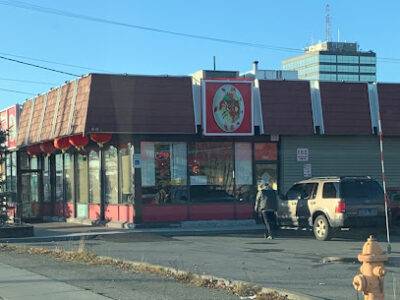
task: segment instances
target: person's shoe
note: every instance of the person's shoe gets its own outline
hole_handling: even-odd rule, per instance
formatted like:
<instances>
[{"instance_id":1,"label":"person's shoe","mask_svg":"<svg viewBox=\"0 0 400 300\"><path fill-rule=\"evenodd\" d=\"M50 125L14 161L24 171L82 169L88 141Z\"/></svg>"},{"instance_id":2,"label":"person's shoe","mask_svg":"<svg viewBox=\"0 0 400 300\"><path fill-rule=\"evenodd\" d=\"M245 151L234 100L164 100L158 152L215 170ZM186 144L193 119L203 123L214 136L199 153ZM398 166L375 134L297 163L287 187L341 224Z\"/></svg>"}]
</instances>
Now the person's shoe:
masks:
<instances>
[{"instance_id":1,"label":"person's shoe","mask_svg":"<svg viewBox=\"0 0 400 300\"><path fill-rule=\"evenodd\" d=\"M268 240L272 240L273 238L270 234L267 238Z\"/></svg>"},{"instance_id":2,"label":"person's shoe","mask_svg":"<svg viewBox=\"0 0 400 300\"><path fill-rule=\"evenodd\" d=\"M268 236L267 233L264 233L264 238L266 238L267 240Z\"/></svg>"}]
</instances>

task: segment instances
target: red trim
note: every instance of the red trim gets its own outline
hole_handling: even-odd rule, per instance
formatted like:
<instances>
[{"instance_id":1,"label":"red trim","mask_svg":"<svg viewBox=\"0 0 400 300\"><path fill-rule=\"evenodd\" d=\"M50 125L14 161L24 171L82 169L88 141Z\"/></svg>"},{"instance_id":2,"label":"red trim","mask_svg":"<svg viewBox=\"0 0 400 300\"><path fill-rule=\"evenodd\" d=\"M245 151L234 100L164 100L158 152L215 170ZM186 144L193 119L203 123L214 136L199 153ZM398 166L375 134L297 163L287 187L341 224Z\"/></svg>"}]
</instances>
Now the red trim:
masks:
<instances>
[{"instance_id":1,"label":"red trim","mask_svg":"<svg viewBox=\"0 0 400 300\"><path fill-rule=\"evenodd\" d=\"M236 215L237 219L252 219L253 217L253 205L249 203L245 203L247 204L237 204L236 209Z\"/></svg>"},{"instance_id":2,"label":"red trim","mask_svg":"<svg viewBox=\"0 0 400 300\"><path fill-rule=\"evenodd\" d=\"M234 204L199 204L197 205L190 205L190 212L191 220L229 220L234 219Z\"/></svg>"},{"instance_id":3,"label":"red trim","mask_svg":"<svg viewBox=\"0 0 400 300\"><path fill-rule=\"evenodd\" d=\"M88 215L89 219L97 220L100 219L100 204L89 204L89 210Z\"/></svg>"},{"instance_id":4,"label":"red trim","mask_svg":"<svg viewBox=\"0 0 400 300\"><path fill-rule=\"evenodd\" d=\"M188 210L186 205L170 205L166 206L143 206L142 213L143 222L158 222L179 221L184 221L188 220Z\"/></svg>"},{"instance_id":5,"label":"red trim","mask_svg":"<svg viewBox=\"0 0 400 300\"><path fill-rule=\"evenodd\" d=\"M118 210L119 208L119 221L124 222L134 223L134 207L131 205L119 205Z\"/></svg>"}]
</instances>

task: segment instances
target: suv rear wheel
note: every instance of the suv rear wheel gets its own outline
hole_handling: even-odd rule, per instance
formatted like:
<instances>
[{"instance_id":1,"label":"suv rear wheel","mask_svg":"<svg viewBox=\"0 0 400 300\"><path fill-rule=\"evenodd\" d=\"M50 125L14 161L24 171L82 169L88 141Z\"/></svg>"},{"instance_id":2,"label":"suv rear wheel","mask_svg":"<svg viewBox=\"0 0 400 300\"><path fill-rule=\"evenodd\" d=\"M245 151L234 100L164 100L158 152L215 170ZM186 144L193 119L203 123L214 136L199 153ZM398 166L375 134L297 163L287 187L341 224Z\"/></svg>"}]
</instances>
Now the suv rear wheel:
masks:
<instances>
[{"instance_id":1,"label":"suv rear wheel","mask_svg":"<svg viewBox=\"0 0 400 300\"><path fill-rule=\"evenodd\" d=\"M323 215L319 215L315 220L313 226L313 228L314 234L317 240L325 241L330 239L331 237L331 228L325 216Z\"/></svg>"}]
</instances>

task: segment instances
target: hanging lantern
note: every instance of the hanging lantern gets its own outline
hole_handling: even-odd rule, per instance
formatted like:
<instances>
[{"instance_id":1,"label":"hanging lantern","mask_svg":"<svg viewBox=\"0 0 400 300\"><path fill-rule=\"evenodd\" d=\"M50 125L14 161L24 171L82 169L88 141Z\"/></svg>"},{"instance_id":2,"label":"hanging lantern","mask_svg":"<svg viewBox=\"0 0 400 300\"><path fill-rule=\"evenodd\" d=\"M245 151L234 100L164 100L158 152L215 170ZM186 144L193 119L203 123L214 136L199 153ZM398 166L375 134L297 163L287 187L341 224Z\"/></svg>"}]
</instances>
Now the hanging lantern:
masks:
<instances>
[{"instance_id":1,"label":"hanging lantern","mask_svg":"<svg viewBox=\"0 0 400 300\"><path fill-rule=\"evenodd\" d=\"M97 143L100 148L102 148L104 144L110 141L112 137L112 134L108 133L91 133L90 136L91 140Z\"/></svg>"},{"instance_id":2,"label":"hanging lantern","mask_svg":"<svg viewBox=\"0 0 400 300\"><path fill-rule=\"evenodd\" d=\"M69 141L69 137L65 137L61 138L56 138L54 141L54 146L57 150L58 149L62 150L63 153L70 148L71 145Z\"/></svg>"},{"instance_id":3,"label":"hanging lantern","mask_svg":"<svg viewBox=\"0 0 400 300\"><path fill-rule=\"evenodd\" d=\"M89 140L87 136L82 135L78 134L80 135L76 135L69 137L69 143L75 147L78 151L80 151L82 147L86 146L88 144Z\"/></svg>"},{"instance_id":4,"label":"hanging lantern","mask_svg":"<svg viewBox=\"0 0 400 300\"><path fill-rule=\"evenodd\" d=\"M40 147L41 151L47 154L47 156L49 156L57 149L54 146L54 142L52 141L48 141L46 142L45 142L41 144L40 143Z\"/></svg>"},{"instance_id":5,"label":"hanging lantern","mask_svg":"<svg viewBox=\"0 0 400 300\"><path fill-rule=\"evenodd\" d=\"M35 157L41 153L42 151L39 144L35 144L35 145L28 146L26 151L28 155Z\"/></svg>"}]
</instances>

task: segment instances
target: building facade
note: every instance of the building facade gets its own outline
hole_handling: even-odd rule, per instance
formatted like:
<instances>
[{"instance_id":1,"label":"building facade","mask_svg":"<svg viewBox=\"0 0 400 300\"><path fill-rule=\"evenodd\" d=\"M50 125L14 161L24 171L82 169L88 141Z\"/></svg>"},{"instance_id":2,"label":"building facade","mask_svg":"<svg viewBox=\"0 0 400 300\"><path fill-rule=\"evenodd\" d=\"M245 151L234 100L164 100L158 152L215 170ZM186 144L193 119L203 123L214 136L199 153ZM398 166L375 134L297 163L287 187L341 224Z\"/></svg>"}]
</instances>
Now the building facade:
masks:
<instances>
[{"instance_id":1,"label":"building facade","mask_svg":"<svg viewBox=\"0 0 400 300\"><path fill-rule=\"evenodd\" d=\"M386 175L388 186L400 186L400 123L396 117L400 112L400 84L381 84L244 79L238 76L238 72L202 71L195 76L173 77L90 74L51 90L24 103L20 118L16 148L9 151L4 166L7 190L17 195L12 200L19 218L28 219L54 217L112 221L131 224L159 222L179 222L193 220L252 219L257 180L264 179L282 195L295 181L314 176L369 175L380 180L380 158L377 122L379 109L381 115L387 164Z\"/></svg>"},{"instance_id":2,"label":"building facade","mask_svg":"<svg viewBox=\"0 0 400 300\"><path fill-rule=\"evenodd\" d=\"M282 61L282 70L297 70L299 79L310 80L331 81L376 82L376 54L372 51L365 52L359 51L357 43L335 42L324 42L307 47L304 54Z\"/></svg>"}]
</instances>

